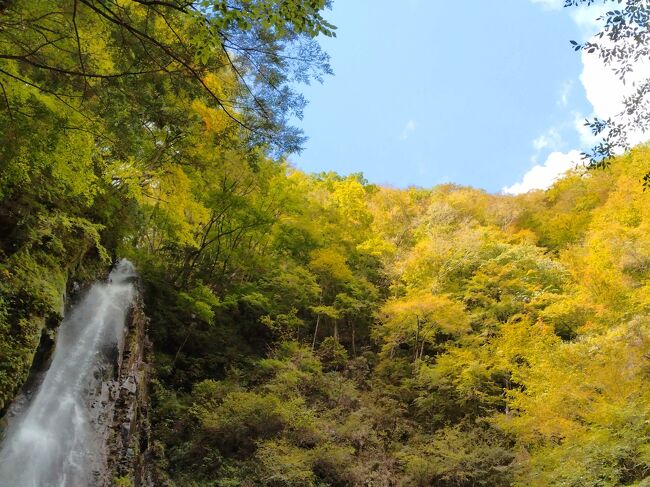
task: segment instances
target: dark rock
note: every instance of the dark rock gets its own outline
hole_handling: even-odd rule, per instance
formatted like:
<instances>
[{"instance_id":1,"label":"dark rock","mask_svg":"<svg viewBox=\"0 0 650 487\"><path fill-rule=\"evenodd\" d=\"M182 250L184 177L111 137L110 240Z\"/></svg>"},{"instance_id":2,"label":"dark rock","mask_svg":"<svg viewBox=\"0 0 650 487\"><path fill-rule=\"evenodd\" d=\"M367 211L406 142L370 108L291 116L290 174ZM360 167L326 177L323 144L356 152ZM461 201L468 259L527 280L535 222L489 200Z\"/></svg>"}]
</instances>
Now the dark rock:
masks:
<instances>
[{"instance_id":1,"label":"dark rock","mask_svg":"<svg viewBox=\"0 0 650 487\"><path fill-rule=\"evenodd\" d=\"M151 368L151 344L147 336L148 321L144 313L142 299L137 297L130 311L123 342L116 354L112 370L107 370L105 377L111 378L103 382L97 398L103 407L91 409L97 416L92 419L105 443L107 463L98 485L104 487L112 486L116 477L127 477L131 479L134 487L153 487L149 467L151 455L148 448L150 434L147 413L149 409L148 384Z\"/></svg>"}]
</instances>

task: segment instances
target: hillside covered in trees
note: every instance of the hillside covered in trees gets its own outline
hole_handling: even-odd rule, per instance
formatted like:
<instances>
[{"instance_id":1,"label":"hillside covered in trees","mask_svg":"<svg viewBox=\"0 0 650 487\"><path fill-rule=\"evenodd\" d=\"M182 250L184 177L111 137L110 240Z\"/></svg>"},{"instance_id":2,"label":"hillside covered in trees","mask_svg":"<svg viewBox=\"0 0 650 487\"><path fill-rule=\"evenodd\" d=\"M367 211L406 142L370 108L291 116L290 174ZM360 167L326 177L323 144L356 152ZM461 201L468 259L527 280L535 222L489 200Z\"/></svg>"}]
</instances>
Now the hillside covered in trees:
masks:
<instances>
[{"instance_id":1,"label":"hillside covered in trees","mask_svg":"<svg viewBox=\"0 0 650 487\"><path fill-rule=\"evenodd\" d=\"M114 257L128 257L138 268L154 353L151 393L152 463L157 486L297 486L583 487L646 486L650 480L650 198L640 182L647 172L650 149L641 146L613 160L607 169L570 173L548 190L509 197L449 184L431 188L398 189L370 184L361 175L307 174L290 166L282 156L300 145L301 135L287 123L303 104L291 83L321 77L330 67L312 38L333 29L319 14L326 2L204 2L204 12L182 2L0 1L0 344L0 407L6 408L27 377L38 348L51 340L61 319L64 289L102 276Z\"/></svg>"},{"instance_id":2,"label":"hillside covered in trees","mask_svg":"<svg viewBox=\"0 0 650 487\"><path fill-rule=\"evenodd\" d=\"M516 197L493 196L473 189L448 185L431 189L398 190L367 185L359 176L308 175L277 165L273 187L256 187L244 200L258 203L225 213L221 233L236 231L202 250L189 265L167 253L166 266L143 249L134 255L144 271L156 353L155 432L161 469L178 485L253 485L580 486L638 485L648 474L648 359L650 351L648 279L650 268L647 196L638 184L650 155L644 148L616 162L611 171L568 176L548 191ZM272 218L257 228L243 229L273 199ZM212 240L199 225L196 233L203 242ZM242 180L223 177L227 188ZM185 286L169 285L183 276Z\"/></svg>"}]
</instances>

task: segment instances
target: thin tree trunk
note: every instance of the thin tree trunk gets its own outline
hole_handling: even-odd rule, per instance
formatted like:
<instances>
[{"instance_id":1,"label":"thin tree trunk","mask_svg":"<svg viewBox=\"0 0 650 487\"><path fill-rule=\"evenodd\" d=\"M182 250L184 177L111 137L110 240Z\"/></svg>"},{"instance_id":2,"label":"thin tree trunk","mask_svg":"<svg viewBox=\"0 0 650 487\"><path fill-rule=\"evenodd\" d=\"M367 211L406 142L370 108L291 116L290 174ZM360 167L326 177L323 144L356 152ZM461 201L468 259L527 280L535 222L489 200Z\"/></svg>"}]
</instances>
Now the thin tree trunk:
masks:
<instances>
[{"instance_id":1,"label":"thin tree trunk","mask_svg":"<svg viewBox=\"0 0 650 487\"><path fill-rule=\"evenodd\" d=\"M414 362L417 360L418 356L419 335L420 333L420 320L419 316L416 315L417 324L416 333L415 343L414 350L415 348L414 355Z\"/></svg>"},{"instance_id":2,"label":"thin tree trunk","mask_svg":"<svg viewBox=\"0 0 650 487\"><path fill-rule=\"evenodd\" d=\"M356 357L356 353L355 334L355 327L354 322L351 326L352 330L352 346L353 356ZM348 323L349 325L349 321L348 319Z\"/></svg>"},{"instance_id":3,"label":"thin tree trunk","mask_svg":"<svg viewBox=\"0 0 650 487\"><path fill-rule=\"evenodd\" d=\"M319 322L320 318L320 314L317 314L317 319L315 327L314 333L311 350L314 351L315 347L316 340L318 331Z\"/></svg>"},{"instance_id":4,"label":"thin tree trunk","mask_svg":"<svg viewBox=\"0 0 650 487\"><path fill-rule=\"evenodd\" d=\"M188 340L193 330L191 325L189 329L189 330L184 340L180 346L179 347L174 357L172 364L172 368L174 368L176 362L180 354L183 347L184 347Z\"/></svg>"}]
</instances>

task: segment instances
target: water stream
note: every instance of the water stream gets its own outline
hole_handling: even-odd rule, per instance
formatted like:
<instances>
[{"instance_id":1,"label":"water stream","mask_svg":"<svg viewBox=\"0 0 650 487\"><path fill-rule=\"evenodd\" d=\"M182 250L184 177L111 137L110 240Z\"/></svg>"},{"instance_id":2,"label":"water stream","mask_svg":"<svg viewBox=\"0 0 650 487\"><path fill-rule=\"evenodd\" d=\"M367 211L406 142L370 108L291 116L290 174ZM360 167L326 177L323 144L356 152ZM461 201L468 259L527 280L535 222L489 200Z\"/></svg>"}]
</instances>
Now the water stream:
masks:
<instances>
[{"instance_id":1,"label":"water stream","mask_svg":"<svg viewBox=\"0 0 650 487\"><path fill-rule=\"evenodd\" d=\"M122 259L110 273L108 282L96 282L85 294L64 319L60 327L51 364L40 385L25 407L12 418L0 446L0 487L85 487L96 485L98 474L106 463L105 446L96 431L94 407L101 407L101 403L89 400L98 394L106 370L110 368L123 337L127 313L135 294L133 279L135 272L131 263Z\"/></svg>"}]
</instances>

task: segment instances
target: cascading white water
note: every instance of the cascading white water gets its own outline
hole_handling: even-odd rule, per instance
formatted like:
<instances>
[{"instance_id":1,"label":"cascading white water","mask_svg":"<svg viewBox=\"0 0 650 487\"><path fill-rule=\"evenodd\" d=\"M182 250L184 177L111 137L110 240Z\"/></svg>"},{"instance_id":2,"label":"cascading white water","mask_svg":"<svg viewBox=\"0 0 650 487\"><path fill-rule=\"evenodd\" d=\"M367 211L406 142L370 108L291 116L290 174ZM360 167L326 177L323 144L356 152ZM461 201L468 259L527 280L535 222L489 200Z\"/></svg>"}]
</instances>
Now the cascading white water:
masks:
<instances>
[{"instance_id":1,"label":"cascading white water","mask_svg":"<svg viewBox=\"0 0 650 487\"><path fill-rule=\"evenodd\" d=\"M98 437L92 422L89 399L101 388L102 372L114 358L124 334L124 327L128 311L135 294L133 279L135 272L131 263L122 259L110 273L108 282L95 283L81 300L64 319L59 330L51 365L40 386L23 412L11 420L0 449L0 487L86 487L95 485L97 472L105 463L103 441Z\"/></svg>"}]
</instances>

